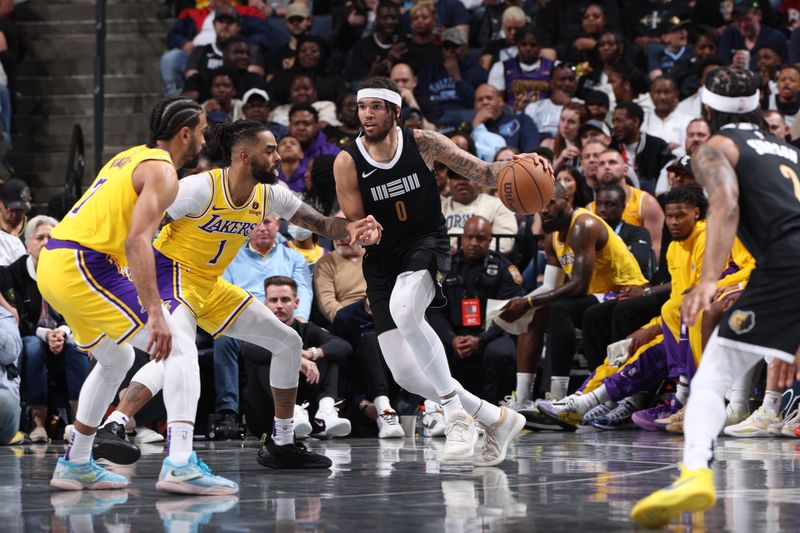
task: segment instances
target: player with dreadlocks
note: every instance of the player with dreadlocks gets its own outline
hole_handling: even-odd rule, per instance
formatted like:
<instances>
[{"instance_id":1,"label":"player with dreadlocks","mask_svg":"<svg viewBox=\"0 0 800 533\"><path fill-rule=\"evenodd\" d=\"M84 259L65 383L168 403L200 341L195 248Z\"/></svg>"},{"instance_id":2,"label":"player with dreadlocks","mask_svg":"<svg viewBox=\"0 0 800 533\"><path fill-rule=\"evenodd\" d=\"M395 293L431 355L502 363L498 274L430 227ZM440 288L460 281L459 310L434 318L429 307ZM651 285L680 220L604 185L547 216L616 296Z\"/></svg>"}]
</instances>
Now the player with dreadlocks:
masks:
<instances>
[{"instance_id":1,"label":"player with dreadlocks","mask_svg":"<svg viewBox=\"0 0 800 533\"><path fill-rule=\"evenodd\" d=\"M692 155L692 165L697 181L706 188L709 198L705 255L700 281L685 297L682 308L683 317L690 326L696 321L701 310L708 310L716 290L716 275L723 269L737 234L757 261L746 289L725 315L707 343L699 368L693 380L684 420L685 441L681 476L668 488L654 493L638 502L631 512L636 524L652 527L662 527L684 512L704 511L716 503L713 472L710 468L716 438L723 426L726 417L724 395L733 383L766 356L772 357L779 367L779 386L791 385L796 372L795 364L800 344L800 331L797 327L800 286L795 282L800 259L800 150L770 134L759 106L759 86L755 74L743 69L719 68L708 75L700 94L704 115L714 135Z\"/></svg>"},{"instance_id":2,"label":"player with dreadlocks","mask_svg":"<svg viewBox=\"0 0 800 533\"><path fill-rule=\"evenodd\" d=\"M97 364L85 381L80 394L75 427L64 456L58 460L51 486L66 490L119 488L129 484L126 478L97 466L92 459L91 453L97 427L134 359L133 346L146 350L154 360L166 360L166 380L172 384L164 396L167 409L173 416L185 393L186 381L192 379L185 369L195 355L194 338L178 338L174 320L163 309L157 286L152 240L164 212L176 197L179 182L176 169L192 163L203 147L203 134L207 124L205 113L197 103L185 97L164 99L153 108L150 121L151 136L148 144L134 147L117 154L100 171L95 181L52 232L50 240L41 254L38 269L38 285L44 299L64 316L79 347L92 351Z\"/></svg>"},{"instance_id":3,"label":"player with dreadlocks","mask_svg":"<svg viewBox=\"0 0 800 533\"><path fill-rule=\"evenodd\" d=\"M156 268L160 295L185 335L193 339L198 325L216 337L223 334L263 347L271 352L270 380L275 407L274 433L262 444L257 461L265 467L277 469L310 469L331 467L330 458L307 451L303 445L295 442L293 417L301 358L302 341L297 332L284 324L263 304L246 291L222 279L223 272L246 242L248 235L271 213L333 240L347 238L369 245L378 236L378 226L370 216L352 223L343 218L325 217L295 197L289 189L278 184L279 157L275 137L261 122L241 120L231 124L220 124L212 132L209 145L219 152L213 156L228 166L184 178L181 182L176 200L166 211L170 220L155 242ZM180 427L170 428L170 454L165 462L157 489L192 494L218 494L226 488L210 487L206 479L184 481L180 473L169 475L170 470L179 470L191 453L192 425L182 421ZM165 393L169 390L164 363L152 361L137 372L116 411L110 415L104 427L124 427L130 417L163 388ZM138 459L139 453L113 455L115 449L125 449L124 435L114 431L113 436L98 443L97 455L128 464ZM199 380L189 402L192 408L181 420L193 420L199 393Z\"/></svg>"}]
</instances>

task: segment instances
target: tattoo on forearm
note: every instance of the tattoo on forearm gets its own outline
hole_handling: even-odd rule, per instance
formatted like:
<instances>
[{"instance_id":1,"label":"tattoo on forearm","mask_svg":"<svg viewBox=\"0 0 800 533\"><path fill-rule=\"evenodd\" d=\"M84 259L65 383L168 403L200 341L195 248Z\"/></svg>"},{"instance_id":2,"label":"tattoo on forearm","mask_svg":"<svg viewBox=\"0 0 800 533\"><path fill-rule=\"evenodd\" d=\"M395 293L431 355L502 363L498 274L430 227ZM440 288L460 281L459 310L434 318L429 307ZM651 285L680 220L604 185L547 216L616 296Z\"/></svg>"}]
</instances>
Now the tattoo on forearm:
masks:
<instances>
[{"instance_id":1,"label":"tattoo on forearm","mask_svg":"<svg viewBox=\"0 0 800 533\"><path fill-rule=\"evenodd\" d=\"M434 162L438 161L459 174L486 187L495 187L500 170L505 164L501 162L489 164L461 149L450 139L438 132L429 130L414 130L415 138L419 151L428 166L432 167Z\"/></svg>"},{"instance_id":2,"label":"tattoo on forearm","mask_svg":"<svg viewBox=\"0 0 800 533\"><path fill-rule=\"evenodd\" d=\"M306 204L302 204L290 221L291 223L300 226L320 235L334 240L341 239L348 235L347 225L348 221L344 218L324 216L313 208Z\"/></svg>"}]
</instances>

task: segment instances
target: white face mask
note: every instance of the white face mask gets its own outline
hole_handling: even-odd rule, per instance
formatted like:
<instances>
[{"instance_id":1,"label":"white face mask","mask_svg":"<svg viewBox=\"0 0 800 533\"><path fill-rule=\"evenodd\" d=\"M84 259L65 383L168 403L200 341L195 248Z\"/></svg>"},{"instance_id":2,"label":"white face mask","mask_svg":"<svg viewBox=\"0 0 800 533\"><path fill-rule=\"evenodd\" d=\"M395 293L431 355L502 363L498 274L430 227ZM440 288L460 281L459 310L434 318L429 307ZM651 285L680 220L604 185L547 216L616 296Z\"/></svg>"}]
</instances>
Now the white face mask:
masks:
<instances>
[{"instance_id":1,"label":"white face mask","mask_svg":"<svg viewBox=\"0 0 800 533\"><path fill-rule=\"evenodd\" d=\"M311 237L313 233L309 230L295 225L288 225L288 232L293 240L303 241Z\"/></svg>"}]
</instances>

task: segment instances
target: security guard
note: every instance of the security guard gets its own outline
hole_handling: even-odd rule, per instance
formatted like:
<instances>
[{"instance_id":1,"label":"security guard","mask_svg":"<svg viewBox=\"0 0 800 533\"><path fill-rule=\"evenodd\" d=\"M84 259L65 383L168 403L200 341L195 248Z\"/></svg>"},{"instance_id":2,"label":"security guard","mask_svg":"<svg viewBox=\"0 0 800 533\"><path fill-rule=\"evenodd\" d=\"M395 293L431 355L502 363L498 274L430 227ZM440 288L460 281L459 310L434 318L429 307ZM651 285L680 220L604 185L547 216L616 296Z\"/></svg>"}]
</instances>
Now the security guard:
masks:
<instances>
[{"instance_id":1,"label":"security guard","mask_svg":"<svg viewBox=\"0 0 800 533\"><path fill-rule=\"evenodd\" d=\"M492 240L492 226L488 220L480 216L473 216L466 223L461 241L461 250L453 257L451 269L443 283L444 292L449 305L440 309L432 309L429 315L429 322L440 337L448 354L453 375L470 391L495 404L511 391L513 381L516 349L514 340L495 324L485 330L486 299L506 299L523 294L522 277L517 267L497 252L489 251Z\"/></svg>"}]
</instances>

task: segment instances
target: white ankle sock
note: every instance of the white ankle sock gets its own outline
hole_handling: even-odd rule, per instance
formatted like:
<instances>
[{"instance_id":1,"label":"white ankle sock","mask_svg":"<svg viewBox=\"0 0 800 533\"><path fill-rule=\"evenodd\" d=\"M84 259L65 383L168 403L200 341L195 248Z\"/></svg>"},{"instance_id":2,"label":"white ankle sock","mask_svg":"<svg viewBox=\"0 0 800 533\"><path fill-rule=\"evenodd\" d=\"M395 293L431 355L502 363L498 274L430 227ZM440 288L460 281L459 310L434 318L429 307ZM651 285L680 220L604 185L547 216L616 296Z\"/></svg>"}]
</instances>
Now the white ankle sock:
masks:
<instances>
[{"instance_id":1,"label":"white ankle sock","mask_svg":"<svg viewBox=\"0 0 800 533\"><path fill-rule=\"evenodd\" d=\"M500 419L501 413L500 408L485 401L466 390L460 383L456 382L456 390L465 410L475 419L485 425L490 426L495 424Z\"/></svg>"},{"instance_id":2,"label":"white ankle sock","mask_svg":"<svg viewBox=\"0 0 800 533\"><path fill-rule=\"evenodd\" d=\"M66 450L64 459L73 463L80 464L89 462L91 455L91 450L95 436L94 432L92 435L85 435L76 430L73 430L70 442Z\"/></svg>"},{"instance_id":3,"label":"white ankle sock","mask_svg":"<svg viewBox=\"0 0 800 533\"><path fill-rule=\"evenodd\" d=\"M448 420L457 412L465 410L460 399L458 394L456 394L451 397L446 399L441 399L441 404L443 408L446 420Z\"/></svg>"},{"instance_id":4,"label":"white ankle sock","mask_svg":"<svg viewBox=\"0 0 800 533\"><path fill-rule=\"evenodd\" d=\"M393 411L392 410L388 396L376 396L373 402L375 406L379 416L383 414L387 410Z\"/></svg>"},{"instance_id":5,"label":"white ankle sock","mask_svg":"<svg viewBox=\"0 0 800 533\"><path fill-rule=\"evenodd\" d=\"M780 404L782 393L777 391L766 390L764 400L762 405L767 412L771 415L778 415L780 408Z\"/></svg>"},{"instance_id":6,"label":"white ankle sock","mask_svg":"<svg viewBox=\"0 0 800 533\"><path fill-rule=\"evenodd\" d=\"M577 414L584 415L590 410L601 403L604 403L605 400L601 401L596 391L576 397L575 402L575 407ZM604 390L600 393L604 395ZM607 394L605 394L606 400L607 398Z\"/></svg>"},{"instance_id":7,"label":"white ankle sock","mask_svg":"<svg viewBox=\"0 0 800 533\"><path fill-rule=\"evenodd\" d=\"M173 465L180 466L187 464L192 453L194 428L192 424L181 422L169 422L167 431L168 437L168 458Z\"/></svg>"},{"instance_id":8,"label":"white ankle sock","mask_svg":"<svg viewBox=\"0 0 800 533\"><path fill-rule=\"evenodd\" d=\"M329 397L322 397L318 402L318 410L333 410L335 402L333 398Z\"/></svg>"},{"instance_id":9,"label":"white ankle sock","mask_svg":"<svg viewBox=\"0 0 800 533\"><path fill-rule=\"evenodd\" d=\"M522 373L518 372L516 375L516 395L517 401L521 402L527 400L531 400L533 393L533 387L535 374L529 373Z\"/></svg>"},{"instance_id":10,"label":"white ankle sock","mask_svg":"<svg viewBox=\"0 0 800 533\"><path fill-rule=\"evenodd\" d=\"M434 413L438 411L442 411L442 407L440 405L433 401L429 400L425 400L424 405L425 409L425 413Z\"/></svg>"},{"instance_id":11,"label":"white ankle sock","mask_svg":"<svg viewBox=\"0 0 800 533\"><path fill-rule=\"evenodd\" d=\"M551 379L550 391L555 399L560 399L564 398L567 394L568 387L569 383L569 376L552 376Z\"/></svg>"},{"instance_id":12,"label":"white ankle sock","mask_svg":"<svg viewBox=\"0 0 800 533\"><path fill-rule=\"evenodd\" d=\"M103 425L104 426L110 423L115 422L125 427L129 421L129 417L120 411L116 410L108 417Z\"/></svg>"},{"instance_id":13,"label":"white ankle sock","mask_svg":"<svg viewBox=\"0 0 800 533\"><path fill-rule=\"evenodd\" d=\"M293 418L289 419L280 419L275 416L273 426L272 439L276 445L281 446L294 443L294 422Z\"/></svg>"},{"instance_id":14,"label":"white ankle sock","mask_svg":"<svg viewBox=\"0 0 800 533\"><path fill-rule=\"evenodd\" d=\"M681 404L685 406L688 400L689 394L689 390L688 379L684 376L680 376L677 384L676 391L676 398Z\"/></svg>"}]
</instances>

